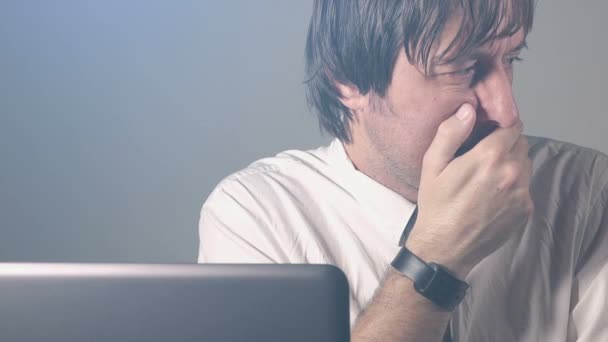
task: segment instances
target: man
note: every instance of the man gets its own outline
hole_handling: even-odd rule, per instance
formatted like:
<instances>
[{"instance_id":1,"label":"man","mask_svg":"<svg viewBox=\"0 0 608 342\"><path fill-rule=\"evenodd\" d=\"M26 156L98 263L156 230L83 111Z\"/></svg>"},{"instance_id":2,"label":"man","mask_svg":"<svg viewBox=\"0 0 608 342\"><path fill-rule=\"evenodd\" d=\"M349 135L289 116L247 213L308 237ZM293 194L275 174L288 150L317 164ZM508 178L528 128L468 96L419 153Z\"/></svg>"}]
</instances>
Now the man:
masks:
<instances>
[{"instance_id":1,"label":"man","mask_svg":"<svg viewBox=\"0 0 608 342\"><path fill-rule=\"evenodd\" d=\"M221 181L201 210L199 262L276 263L331 263L343 269L351 285L352 341L441 341L444 336L455 341L608 341L608 238L608 157L594 150L544 138L525 136L512 91L513 69L532 25L533 0L437 1L328 0L315 2L306 44L308 99L319 114L320 126L337 138L328 146L309 151L289 151L257 162Z\"/></svg>"}]
</instances>

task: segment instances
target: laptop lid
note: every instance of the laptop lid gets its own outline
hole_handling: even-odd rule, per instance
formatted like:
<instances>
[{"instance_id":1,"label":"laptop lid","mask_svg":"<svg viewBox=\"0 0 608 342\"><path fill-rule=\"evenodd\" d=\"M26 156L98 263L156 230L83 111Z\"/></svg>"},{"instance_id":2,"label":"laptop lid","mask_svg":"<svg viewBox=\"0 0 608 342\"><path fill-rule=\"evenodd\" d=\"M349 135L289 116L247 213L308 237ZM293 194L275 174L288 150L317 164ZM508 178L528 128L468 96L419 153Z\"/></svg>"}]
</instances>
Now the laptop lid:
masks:
<instances>
[{"instance_id":1,"label":"laptop lid","mask_svg":"<svg viewBox=\"0 0 608 342\"><path fill-rule=\"evenodd\" d=\"M346 277L339 268L329 265L226 264L156 264L40 264L0 263L0 341L43 341L54 342L111 341L115 342L138 341L154 342L159 341L218 341L225 342L248 341L332 342L349 341L349 291Z\"/></svg>"}]
</instances>

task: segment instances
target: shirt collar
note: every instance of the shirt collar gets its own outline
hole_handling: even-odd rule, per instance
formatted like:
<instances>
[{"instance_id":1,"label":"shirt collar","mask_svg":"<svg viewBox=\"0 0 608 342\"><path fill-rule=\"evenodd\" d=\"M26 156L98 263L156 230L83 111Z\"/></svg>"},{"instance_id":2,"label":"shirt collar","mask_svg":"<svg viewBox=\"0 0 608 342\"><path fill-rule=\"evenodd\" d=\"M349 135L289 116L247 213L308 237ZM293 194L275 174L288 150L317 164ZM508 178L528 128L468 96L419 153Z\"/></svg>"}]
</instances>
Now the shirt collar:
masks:
<instances>
[{"instance_id":1,"label":"shirt collar","mask_svg":"<svg viewBox=\"0 0 608 342\"><path fill-rule=\"evenodd\" d=\"M371 209L379 213L381 217L385 218L384 223L379 225L379 229L385 229L391 241L398 245L399 241L407 223L415 210L416 205L399 194L388 188L355 168L354 165L348 156L342 143L339 139L334 139L328 147L328 151L331 157L337 166L343 169L344 174L348 175L353 186L361 198L361 203L371 207Z\"/></svg>"}]
</instances>

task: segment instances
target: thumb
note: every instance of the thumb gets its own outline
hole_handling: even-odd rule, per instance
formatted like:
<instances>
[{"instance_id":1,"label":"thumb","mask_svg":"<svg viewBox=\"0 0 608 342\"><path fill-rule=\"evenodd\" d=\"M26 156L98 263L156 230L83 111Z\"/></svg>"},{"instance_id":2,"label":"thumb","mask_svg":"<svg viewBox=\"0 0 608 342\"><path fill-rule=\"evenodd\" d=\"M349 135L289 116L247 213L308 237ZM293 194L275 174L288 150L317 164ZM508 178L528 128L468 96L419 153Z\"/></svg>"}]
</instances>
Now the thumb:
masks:
<instances>
[{"instance_id":1,"label":"thumb","mask_svg":"<svg viewBox=\"0 0 608 342\"><path fill-rule=\"evenodd\" d=\"M475 110L472 105L465 103L458 109L456 113L440 124L435 137L425 154L422 169L422 173L434 178L440 174L454 158L456 152L460 146L464 143L471 133L476 119Z\"/></svg>"}]
</instances>

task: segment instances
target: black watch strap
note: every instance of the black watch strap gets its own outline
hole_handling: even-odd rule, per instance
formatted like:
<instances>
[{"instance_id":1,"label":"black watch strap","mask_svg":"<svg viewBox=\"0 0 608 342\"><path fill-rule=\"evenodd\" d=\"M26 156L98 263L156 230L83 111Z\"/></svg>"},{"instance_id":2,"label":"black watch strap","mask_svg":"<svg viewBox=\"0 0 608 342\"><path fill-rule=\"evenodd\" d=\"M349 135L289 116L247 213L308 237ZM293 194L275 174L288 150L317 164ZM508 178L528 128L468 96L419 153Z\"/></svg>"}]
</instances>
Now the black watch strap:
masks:
<instances>
[{"instance_id":1,"label":"black watch strap","mask_svg":"<svg viewBox=\"0 0 608 342\"><path fill-rule=\"evenodd\" d=\"M402 246L406 244L405 243L416 221L418 212L418 207L416 204L416 206L408 221L400 239L398 246Z\"/></svg>"},{"instance_id":2,"label":"black watch strap","mask_svg":"<svg viewBox=\"0 0 608 342\"><path fill-rule=\"evenodd\" d=\"M391 264L397 270L409 278L413 281L415 290L433 302L445 311L453 311L456 307L463 299L469 286L466 282L460 280L441 265L431 262L428 264L420 259L404 246L403 246Z\"/></svg>"}]
</instances>

